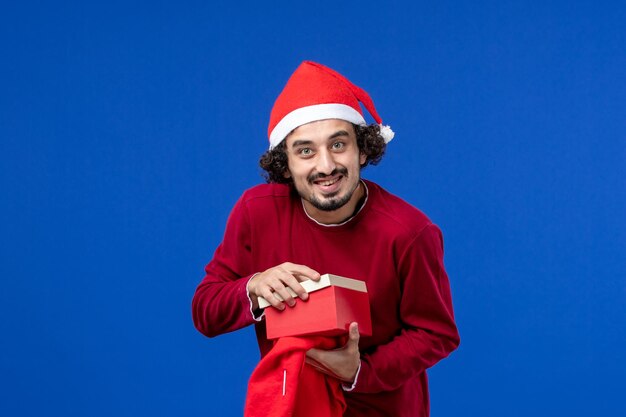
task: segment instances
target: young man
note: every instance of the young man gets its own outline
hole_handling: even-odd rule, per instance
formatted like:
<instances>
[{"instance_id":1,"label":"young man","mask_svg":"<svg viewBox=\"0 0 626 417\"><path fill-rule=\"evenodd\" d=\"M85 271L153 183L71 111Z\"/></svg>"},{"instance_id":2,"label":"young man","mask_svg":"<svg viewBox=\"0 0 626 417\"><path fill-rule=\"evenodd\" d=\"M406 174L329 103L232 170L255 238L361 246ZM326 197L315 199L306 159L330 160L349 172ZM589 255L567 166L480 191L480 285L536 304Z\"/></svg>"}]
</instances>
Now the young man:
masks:
<instances>
[{"instance_id":1,"label":"young man","mask_svg":"<svg viewBox=\"0 0 626 417\"><path fill-rule=\"evenodd\" d=\"M193 319L198 330L210 337L254 324L262 357L272 348L272 342L267 340L262 312L258 308L258 296L268 300L273 308L288 309L309 297L299 283L307 279L319 280L320 274L330 273L366 281L370 300L373 335L360 338L357 323L351 323L347 345L335 350L312 349L306 353L310 363L343 381L347 416L428 416L429 406L426 370L455 349L460 341L454 321L448 278L444 268L441 232L422 212L373 183L360 178L361 167L379 162L393 133L380 119L368 94L335 71L314 62L304 62L293 74L273 107L269 127L270 150L261 157L261 166L267 171L268 183L246 191L235 205L227 223L224 239L210 263L193 299ZM363 104L379 125L366 126L359 103ZM286 287L290 288L298 295L292 298Z\"/></svg>"}]
</instances>

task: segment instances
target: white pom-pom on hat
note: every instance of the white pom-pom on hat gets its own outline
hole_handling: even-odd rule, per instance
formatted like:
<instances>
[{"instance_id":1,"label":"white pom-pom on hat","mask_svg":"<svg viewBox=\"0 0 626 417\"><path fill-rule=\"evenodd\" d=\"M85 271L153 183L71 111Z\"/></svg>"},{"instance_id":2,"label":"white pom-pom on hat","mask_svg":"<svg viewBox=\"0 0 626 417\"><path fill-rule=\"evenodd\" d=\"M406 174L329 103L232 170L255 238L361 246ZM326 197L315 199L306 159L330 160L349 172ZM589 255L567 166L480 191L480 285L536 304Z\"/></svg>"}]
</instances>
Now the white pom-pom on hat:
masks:
<instances>
[{"instance_id":1,"label":"white pom-pom on hat","mask_svg":"<svg viewBox=\"0 0 626 417\"><path fill-rule=\"evenodd\" d=\"M383 125L381 124L379 125L380 129L380 134L383 138L386 144L387 143L389 142L394 138L395 134L392 129L387 125Z\"/></svg>"}]
</instances>

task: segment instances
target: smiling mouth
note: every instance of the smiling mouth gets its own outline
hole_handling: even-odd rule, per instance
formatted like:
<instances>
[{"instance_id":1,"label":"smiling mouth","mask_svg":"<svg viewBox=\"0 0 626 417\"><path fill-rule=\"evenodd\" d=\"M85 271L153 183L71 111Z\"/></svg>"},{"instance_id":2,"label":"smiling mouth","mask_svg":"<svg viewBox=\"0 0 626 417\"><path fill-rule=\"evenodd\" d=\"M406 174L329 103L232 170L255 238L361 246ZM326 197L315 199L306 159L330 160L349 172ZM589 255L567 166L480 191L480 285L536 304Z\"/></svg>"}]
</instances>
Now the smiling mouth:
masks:
<instances>
[{"instance_id":1,"label":"smiling mouth","mask_svg":"<svg viewBox=\"0 0 626 417\"><path fill-rule=\"evenodd\" d=\"M340 167L342 168L337 168L330 173L325 175L321 173L318 173L309 177L308 180L312 184L323 186L330 186L341 180L342 178L347 177L348 172L346 168Z\"/></svg>"},{"instance_id":2,"label":"smiling mouth","mask_svg":"<svg viewBox=\"0 0 626 417\"><path fill-rule=\"evenodd\" d=\"M318 179L312 182L312 185L320 192L323 197L328 198L333 198L340 190L342 186L343 175L339 174L328 178Z\"/></svg>"},{"instance_id":3,"label":"smiling mouth","mask_svg":"<svg viewBox=\"0 0 626 417\"><path fill-rule=\"evenodd\" d=\"M339 181L342 177L343 176L339 176L337 177L332 179L320 181L315 181L314 183L318 185L325 186L330 186L334 184Z\"/></svg>"}]
</instances>

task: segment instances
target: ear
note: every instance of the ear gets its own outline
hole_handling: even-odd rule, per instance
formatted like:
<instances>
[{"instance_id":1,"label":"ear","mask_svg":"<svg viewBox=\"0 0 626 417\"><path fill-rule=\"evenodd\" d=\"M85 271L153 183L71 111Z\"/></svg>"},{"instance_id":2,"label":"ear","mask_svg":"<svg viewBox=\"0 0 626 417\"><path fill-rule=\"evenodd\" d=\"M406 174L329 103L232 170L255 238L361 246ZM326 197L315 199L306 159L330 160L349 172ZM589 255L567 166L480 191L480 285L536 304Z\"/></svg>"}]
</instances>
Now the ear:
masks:
<instances>
[{"instance_id":1,"label":"ear","mask_svg":"<svg viewBox=\"0 0 626 417\"><path fill-rule=\"evenodd\" d=\"M287 179L287 178L291 178L291 174L289 170L290 169L286 169L283 173L283 177Z\"/></svg>"},{"instance_id":2,"label":"ear","mask_svg":"<svg viewBox=\"0 0 626 417\"><path fill-rule=\"evenodd\" d=\"M367 159L367 155L366 155L362 152L360 152L359 157L359 161L361 166L363 166L365 163Z\"/></svg>"}]
</instances>

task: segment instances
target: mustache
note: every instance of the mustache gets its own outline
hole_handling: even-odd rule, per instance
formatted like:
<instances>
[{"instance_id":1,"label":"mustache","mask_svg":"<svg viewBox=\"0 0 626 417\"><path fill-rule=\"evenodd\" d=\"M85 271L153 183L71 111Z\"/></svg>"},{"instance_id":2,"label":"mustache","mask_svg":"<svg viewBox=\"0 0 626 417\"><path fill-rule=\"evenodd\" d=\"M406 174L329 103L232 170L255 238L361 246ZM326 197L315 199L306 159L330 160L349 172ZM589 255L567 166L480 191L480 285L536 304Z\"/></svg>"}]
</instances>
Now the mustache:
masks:
<instances>
[{"instance_id":1,"label":"mustache","mask_svg":"<svg viewBox=\"0 0 626 417\"><path fill-rule=\"evenodd\" d=\"M343 167L339 168L335 168L330 174L325 174L321 173L313 174L308 177L307 176L307 181L311 183L319 179L321 179L339 174L340 174L346 177L348 176L348 172L347 168Z\"/></svg>"}]
</instances>

